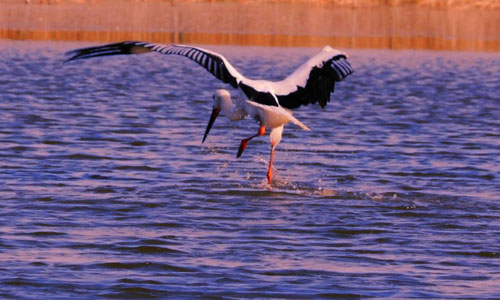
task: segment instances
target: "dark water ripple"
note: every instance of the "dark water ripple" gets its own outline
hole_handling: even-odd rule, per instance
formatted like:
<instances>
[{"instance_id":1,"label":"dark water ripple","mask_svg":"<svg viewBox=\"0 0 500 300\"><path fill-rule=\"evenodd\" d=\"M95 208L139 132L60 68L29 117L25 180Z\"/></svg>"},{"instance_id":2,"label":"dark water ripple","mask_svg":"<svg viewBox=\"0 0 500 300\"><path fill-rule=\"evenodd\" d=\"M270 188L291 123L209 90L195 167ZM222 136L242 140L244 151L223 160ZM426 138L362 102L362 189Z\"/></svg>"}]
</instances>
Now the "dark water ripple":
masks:
<instances>
[{"instance_id":1,"label":"dark water ripple","mask_svg":"<svg viewBox=\"0 0 500 300\"><path fill-rule=\"evenodd\" d=\"M0 298L21 299L157 298L198 299L275 298L279 299L438 298L494 299L500 297L500 208L498 204L500 189L500 56L493 54L430 52L349 51L356 73L340 84L332 101L325 110L310 106L296 112L296 116L314 130L308 133L288 124L276 158L277 180L271 190L265 182L269 145L267 136L254 141L240 160L234 157L240 139L258 128L251 120L234 123L220 118L204 146L200 143L215 87L225 87L213 79L195 80L206 75L200 68L181 59L157 56L117 57L62 65L62 52L83 44L10 42L0 43L0 236ZM244 74L278 79L316 51L309 49L210 47L225 54Z\"/></svg>"}]
</instances>

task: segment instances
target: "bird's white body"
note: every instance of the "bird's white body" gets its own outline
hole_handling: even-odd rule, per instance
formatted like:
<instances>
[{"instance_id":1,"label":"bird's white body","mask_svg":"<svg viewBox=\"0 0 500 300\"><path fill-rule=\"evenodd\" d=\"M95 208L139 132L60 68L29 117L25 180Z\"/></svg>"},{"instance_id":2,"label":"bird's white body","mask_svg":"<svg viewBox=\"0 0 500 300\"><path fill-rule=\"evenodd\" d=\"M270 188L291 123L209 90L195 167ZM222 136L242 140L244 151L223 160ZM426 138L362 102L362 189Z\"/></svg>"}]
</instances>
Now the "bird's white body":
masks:
<instances>
[{"instance_id":1,"label":"bird's white body","mask_svg":"<svg viewBox=\"0 0 500 300\"><path fill-rule=\"evenodd\" d=\"M293 116L292 111L280 106L269 106L260 104L241 97L237 97L234 102L229 91L222 89L217 89L214 95L214 108L220 108L222 113L229 119L232 121L238 121L243 119L248 115L259 122L266 126L266 128L271 129L282 126L290 122L306 130L310 130L309 128Z\"/></svg>"}]
</instances>

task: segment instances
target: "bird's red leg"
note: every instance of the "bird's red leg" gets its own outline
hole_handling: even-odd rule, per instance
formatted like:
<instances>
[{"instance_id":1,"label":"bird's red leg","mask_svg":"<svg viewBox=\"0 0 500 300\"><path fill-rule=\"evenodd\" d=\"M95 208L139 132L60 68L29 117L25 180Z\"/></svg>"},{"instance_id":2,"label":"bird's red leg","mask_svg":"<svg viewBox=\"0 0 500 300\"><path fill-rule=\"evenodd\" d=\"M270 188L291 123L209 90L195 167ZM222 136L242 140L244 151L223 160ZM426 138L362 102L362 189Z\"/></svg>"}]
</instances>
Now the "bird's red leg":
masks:
<instances>
[{"instance_id":1,"label":"bird's red leg","mask_svg":"<svg viewBox=\"0 0 500 300\"><path fill-rule=\"evenodd\" d=\"M251 136L247 138L242 140L239 147L237 155L237 159L238 158L241 156L247 145L249 140L253 139L255 137L264 135L266 131L266 129L264 125L261 125L257 134Z\"/></svg>"},{"instance_id":2,"label":"bird's red leg","mask_svg":"<svg viewBox=\"0 0 500 300\"><path fill-rule=\"evenodd\" d=\"M271 184L272 180L273 171L272 170L273 166L274 154L276 145L272 145L271 150L269 165L269 166L267 174L268 183Z\"/></svg>"}]
</instances>

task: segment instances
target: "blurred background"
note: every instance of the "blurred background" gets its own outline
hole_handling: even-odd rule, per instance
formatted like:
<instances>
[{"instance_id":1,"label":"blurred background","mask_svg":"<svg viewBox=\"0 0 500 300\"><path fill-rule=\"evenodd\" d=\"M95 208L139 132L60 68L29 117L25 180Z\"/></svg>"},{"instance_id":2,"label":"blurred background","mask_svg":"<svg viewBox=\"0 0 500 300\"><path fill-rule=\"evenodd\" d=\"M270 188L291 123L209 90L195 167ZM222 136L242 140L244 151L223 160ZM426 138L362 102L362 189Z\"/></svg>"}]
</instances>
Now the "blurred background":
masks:
<instances>
[{"instance_id":1,"label":"blurred background","mask_svg":"<svg viewBox=\"0 0 500 300\"><path fill-rule=\"evenodd\" d=\"M500 0L331 0L327 1L297 0L276 1L272 0L190 0L186 1L174 0L2 0L0 6L0 38L19 40L52 40L106 42L126 40L143 40L165 43L249 45L264 46L298 46L317 47L327 44L342 48L420 49L440 50L500 51Z\"/></svg>"}]
</instances>

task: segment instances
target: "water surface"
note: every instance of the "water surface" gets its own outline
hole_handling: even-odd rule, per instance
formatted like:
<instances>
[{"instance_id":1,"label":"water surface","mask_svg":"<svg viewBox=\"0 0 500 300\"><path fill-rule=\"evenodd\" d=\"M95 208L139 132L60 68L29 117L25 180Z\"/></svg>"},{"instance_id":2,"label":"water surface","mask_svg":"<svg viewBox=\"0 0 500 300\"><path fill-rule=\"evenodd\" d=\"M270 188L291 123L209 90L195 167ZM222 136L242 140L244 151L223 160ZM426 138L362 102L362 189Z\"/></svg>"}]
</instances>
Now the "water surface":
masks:
<instances>
[{"instance_id":1,"label":"water surface","mask_svg":"<svg viewBox=\"0 0 500 300\"><path fill-rule=\"evenodd\" d=\"M140 56L112 57L62 64L64 51L88 45L77 43L36 43L3 41L0 45L0 271L0 297L21 299L146 298L198 299L271 298L281 299L328 298L450 298L490 299L500 297L500 207L500 101L499 97L500 59L499 54L395 51L348 51L356 73L339 84L327 108L308 106L295 111L296 117L313 129L309 132L288 124L276 155L276 181L269 188L265 178L270 147L267 135L253 140L240 160L235 158L240 139L254 133L259 127L252 119L234 123L220 117L204 145L201 140L211 108L211 95L216 88L224 87L198 66L181 58L149 54ZM295 48L219 47L209 47L224 54L241 71L251 77L282 78L319 49Z\"/></svg>"}]
</instances>

